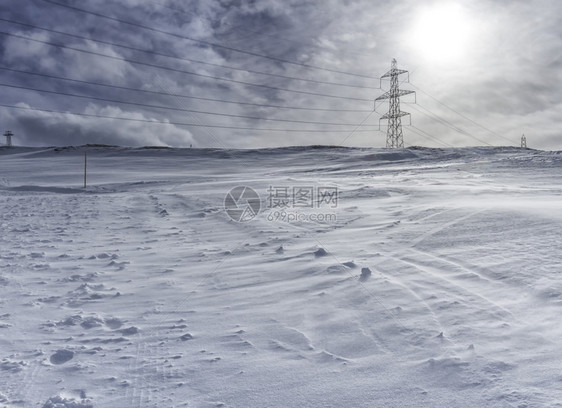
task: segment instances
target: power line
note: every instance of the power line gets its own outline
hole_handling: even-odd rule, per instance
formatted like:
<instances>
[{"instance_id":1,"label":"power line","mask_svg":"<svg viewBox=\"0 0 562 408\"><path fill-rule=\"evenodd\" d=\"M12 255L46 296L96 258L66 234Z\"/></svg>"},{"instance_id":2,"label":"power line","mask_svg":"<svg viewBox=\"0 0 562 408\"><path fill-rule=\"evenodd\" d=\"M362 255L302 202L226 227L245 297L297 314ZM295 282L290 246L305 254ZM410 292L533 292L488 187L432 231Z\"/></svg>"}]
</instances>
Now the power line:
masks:
<instances>
[{"instance_id":1,"label":"power line","mask_svg":"<svg viewBox=\"0 0 562 408\"><path fill-rule=\"evenodd\" d=\"M355 134L358 129L366 122L375 111L374 110L370 112L361 123L357 125L355 129L341 141L338 145L341 146L354 134Z\"/></svg>"},{"instance_id":2,"label":"power line","mask_svg":"<svg viewBox=\"0 0 562 408\"><path fill-rule=\"evenodd\" d=\"M147 90L138 88L128 87L89 81L82 80L42 73L16 69L0 66L0 70L2 70L29 75L31 75L83 84L117 89L130 91L141 92L156 95L199 100L222 103L260 107L293 110L317 111L340 112L370 112L370 110L348 109L313 108L309 107L301 107L277 105L252 103L248 102L201 97L158 91Z\"/></svg>"},{"instance_id":3,"label":"power line","mask_svg":"<svg viewBox=\"0 0 562 408\"><path fill-rule=\"evenodd\" d=\"M134 22L125 20L118 18L109 16L96 12L61 3L51 0L41 0L41 1L69 9L79 12L88 14L125 24L178 38L195 42L212 47L219 48L251 56L258 57L311 69L319 70L351 76L378 80L379 78L370 76L331 69L284 59L254 52L248 51L208 41L198 39L159 29Z\"/></svg>"},{"instance_id":4,"label":"power line","mask_svg":"<svg viewBox=\"0 0 562 408\"><path fill-rule=\"evenodd\" d=\"M505 137L480 124L474 120L467 116L459 112L453 108L441 101L436 98L420 88L413 84L410 84L414 87L441 105L467 120L479 127L509 142L514 143L511 139Z\"/></svg>"},{"instance_id":5,"label":"power line","mask_svg":"<svg viewBox=\"0 0 562 408\"><path fill-rule=\"evenodd\" d=\"M203 128L203 132L207 133L210 137L212 139L217 143L218 143L219 147L226 148L225 144L223 142L215 133L212 129L206 127ZM166 90L166 86L157 74L152 73L152 77L153 77L151 82L155 82L157 86L161 89ZM198 115L191 113L187 114L194 119L198 123L203 123L203 122ZM179 98L175 98L181 108L185 106L185 100Z\"/></svg>"},{"instance_id":6,"label":"power line","mask_svg":"<svg viewBox=\"0 0 562 408\"><path fill-rule=\"evenodd\" d=\"M419 106L419 107L424 109L430 113L428 114L415 107L413 104L409 106L428 117L433 119L455 131L459 133L474 139L488 146L493 146L493 145L484 140L481 139L462 129L454 125L450 122L440 117L432 112L428 109L416 103L415 105Z\"/></svg>"},{"instance_id":7,"label":"power line","mask_svg":"<svg viewBox=\"0 0 562 408\"><path fill-rule=\"evenodd\" d=\"M186 112L210 115L217 116L255 120L271 121L289 123L312 124L317 125L340 126L356 126L356 124L327 122L307 121L300 120L280 119L261 117L231 114L180 108L169 107L158 105L154 105L142 103L126 101L83 95L69 93L35 88L17 85L0 83L0 87L8 87L18 89L28 90L42 93L46 93L58 95L106 102L136 106L148 108L154 108L173 111Z\"/></svg>"},{"instance_id":8,"label":"power line","mask_svg":"<svg viewBox=\"0 0 562 408\"><path fill-rule=\"evenodd\" d=\"M489 146L493 146L493 145L484 140L479 138L459 127L455 125L449 121L439 116L430 110L421 105L417 102L413 103L415 104L410 105L412 108L426 116L459 133L474 139L484 144ZM451 108L446 105L430 95L426 92L422 90L418 87L412 84L412 86L433 99L442 105L450 109L454 112L467 119L479 126L493 133L492 131L480 125L474 121ZM450 145L445 143L434 137L430 135L426 132L414 126L410 126L439 143L447 145L449 147L453 147ZM417 106L429 113L424 112L416 107ZM497 135L501 137L501 135ZM376 104L375 107L376 110Z\"/></svg>"},{"instance_id":9,"label":"power line","mask_svg":"<svg viewBox=\"0 0 562 408\"><path fill-rule=\"evenodd\" d=\"M444 142L437 138L420 129L413 125L409 125L411 126L406 126L405 129L417 134L420 136L428 138L446 147L453 147L453 146L445 142Z\"/></svg>"},{"instance_id":10,"label":"power line","mask_svg":"<svg viewBox=\"0 0 562 408\"><path fill-rule=\"evenodd\" d=\"M0 21L40 30L84 40L126 49L179 60L189 62L210 66L227 69L280 78L326 85L346 87L366 89L381 89L378 87L372 87L361 85L348 84L295 77L284 75L264 72L235 67L192 59L145 49L138 48L122 44L106 41L64 32L17 21L1 18Z\"/></svg>"},{"instance_id":11,"label":"power line","mask_svg":"<svg viewBox=\"0 0 562 408\"><path fill-rule=\"evenodd\" d=\"M419 112L431 118L432 117L439 122L460 134L467 136L485 145L490 146L494 145L490 143L453 124L449 121L439 116L428 109L417 103L416 105L430 113L430 115L426 114L415 107L412 107Z\"/></svg>"},{"instance_id":12,"label":"power line","mask_svg":"<svg viewBox=\"0 0 562 408\"><path fill-rule=\"evenodd\" d=\"M118 117L113 116L59 111L55 110L27 107L5 104L0 104L0 107L22 110L27 110L69 115L87 117L108 119L156 124L182 126L195 127L207 127L211 128L235 130L256 131L278 132L297 133L349 133L351 130L309 129L289 129L267 128L243 127L217 125L213 125L193 123L171 122L167 121L165 122L153 120L132 118ZM358 132L370 132L370 130L358 130Z\"/></svg>"},{"instance_id":13,"label":"power line","mask_svg":"<svg viewBox=\"0 0 562 408\"><path fill-rule=\"evenodd\" d=\"M285 38L278 35L269 34L259 30L253 30L241 25L235 25L226 21L221 21L221 25L230 26L235 31L240 31L248 33L252 35L256 35L273 38L278 41L283 41L292 44L303 45L303 41ZM325 52L328 52L334 54L353 54L363 56L375 57L375 53L369 53L353 51L347 49L341 50L342 49L334 50L336 49L316 44L309 44L307 46L311 48L315 48ZM204 19L211 22L213 21L208 18L206 18L194 12L188 10L172 7L163 2L152 0L146 0L146 2L156 4L164 8L171 10L176 13L181 13L193 15L200 19ZM219 35L224 35L224 33L220 33Z\"/></svg>"},{"instance_id":14,"label":"power line","mask_svg":"<svg viewBox=\"0 0 562 408\"><path fill-rule=\"evenodd\" d=\"M258 87L272 90L297 93L302 94L340 99L358 101L371 101L370 99L349 97L325 94L300 90L289 89L262 84L258 84L237 80L198 73L190 71L173 68L115 56L101 53L93 51L76 48L64 45L36 39L11 33L0 31L0 34L22 39L61 48L103 57L116 60L149 67L185 74L211 79Z\"/></svg>"},{"instance_id":15,"label":"power line","mask_svg":"<svg viewBox=\"0 0 562 408\"><path fill-rule=\"evenodd\" d=\"M409 105L414 109L420 113L432 119L433 119L447 127L448 127L458 133L462 134L466 136L472 136L468 132L458 127L452 123L440 117L434 113L430 110L422 106L416 102L415 104ZM419 109L425 110L425 112Z\"/></svg>"}]
</instances>

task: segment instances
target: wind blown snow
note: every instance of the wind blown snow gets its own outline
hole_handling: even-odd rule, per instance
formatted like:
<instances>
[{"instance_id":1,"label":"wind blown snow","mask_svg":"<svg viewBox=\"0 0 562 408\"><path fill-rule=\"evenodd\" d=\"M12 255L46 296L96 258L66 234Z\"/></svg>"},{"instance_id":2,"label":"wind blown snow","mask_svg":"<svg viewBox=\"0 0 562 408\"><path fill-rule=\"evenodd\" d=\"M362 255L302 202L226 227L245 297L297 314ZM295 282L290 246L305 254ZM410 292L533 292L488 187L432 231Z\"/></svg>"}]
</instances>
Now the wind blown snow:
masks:
<instances>
[{"instance_id":1,"label":"wind blown snow","mask_svg":"<svg viewBox=\"0 0 562 408\"><path fill-rule=\"evenodd\" d=\"M207 149L132 149L88 146L77 148L0 148L0 407L560 407L562 399L562 248L561 153L508 148L410 149L293 148L231 151ZM223 206L226 194L236 186L248 186L261 196L261 212L246 223L233 221ZM322 190L338 191L329 203L295 201L297 191L319 198ZM88 153L88 188L81 187L84 151Z\"/></svg>"}]
</instances>

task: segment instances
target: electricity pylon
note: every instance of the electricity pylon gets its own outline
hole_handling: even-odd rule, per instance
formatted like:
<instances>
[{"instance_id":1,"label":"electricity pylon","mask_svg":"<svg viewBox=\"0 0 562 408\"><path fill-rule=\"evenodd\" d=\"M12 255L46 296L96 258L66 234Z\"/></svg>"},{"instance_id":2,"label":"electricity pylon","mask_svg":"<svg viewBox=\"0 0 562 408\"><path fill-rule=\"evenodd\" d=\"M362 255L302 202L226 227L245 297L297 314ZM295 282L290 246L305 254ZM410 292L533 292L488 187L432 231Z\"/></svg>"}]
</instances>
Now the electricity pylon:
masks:
<instances>
[{"instance_id":1,"label":"electricity pylon","mask_svg":"<svg viewBox=\"0 0 562 408\"><path fill-rule=\"evenodd\" d=\"M399 87L399 75L406 73L409 71L397 69L397 59L392 59L391 70L384 74L381 78L381 83L383 78L390 78L390 90L374 100L376 101L388 99L389 101L389 111L380 118L380 120L387 119L388 123L386 145L387 148L403 148L404 146L401 120L402 116L411 115L407 112L400 111L400 97L405 95L414 93L414 91L408 90L401 90Z\"/></svg>"},{"instance_id":2,"label":"electricity pylon","mask_svg":"<svg viewBox=\"0 0 562 408\"><path fill-rule=\"evenodd\" d=\"M12 139L13 133L9 130L5 132L4 135L6 138L6 145L7 147L11 147L12 145Z\"/></svg>"},{"instance_id":3,"label":"electricity pylon","mask_svg":"<svg viewBox=\"0 0 562 408\"><path fill-rule=\"evenodd\" d=\"M521 148L522 148L526 149L527 147L527 140L524 134L523 134L521 138Z\"/></svg>"}]
</instances>

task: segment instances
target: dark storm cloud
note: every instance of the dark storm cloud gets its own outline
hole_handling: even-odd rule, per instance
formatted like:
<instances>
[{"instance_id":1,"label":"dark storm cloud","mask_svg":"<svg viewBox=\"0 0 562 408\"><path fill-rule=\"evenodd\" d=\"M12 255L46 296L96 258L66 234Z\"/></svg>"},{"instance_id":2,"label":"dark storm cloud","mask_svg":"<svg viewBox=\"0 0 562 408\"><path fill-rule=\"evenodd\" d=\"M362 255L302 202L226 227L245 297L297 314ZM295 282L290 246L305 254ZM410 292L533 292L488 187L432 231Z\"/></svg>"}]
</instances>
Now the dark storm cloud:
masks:
<instances>
[{"instance_id":1,"label":"dark storm cloud","mask_svg":"<svg viewBox=\"0 0 562 408\"><path fill-rule=\"evenodd\" d=\"M145 121L154 119L139 113L130 114L126 116L138 121L103 121L95 117L85 116L74 116L36 111L25 111L12 119L21 131L19 135L21 145L57 146L78 145L91 143L112 145L119 144L127 146L170 145L168 146L188 145L193 142L192 137L187 137L185 131L171 125L146 123ZM83 115L124 116L124 112L119 107L99 107L92 104L83 109ZM28 107L24 104L19 104L20 107ZM1 117L5 121L4 113Z\"/></svg>"},{"instance_id":2,"label":"dark storm cloud","mask_svg":"<svg viewBox=\"0 0 562 408\"><path fill-rule=\"evenodd\" d=\"M328 125L297 123L301 121L358 124L367 118L368 112L355 113L281 109L255 105L274 105L329 109L372 109L372 103L282 91L277 88L372 100L384 91L301 81L297 78L371 87L379 86L376 78L389 70L391 58L398 58L400 67L411 71L411 83L417 87L419 107L403 105L403 109L411 112L414 125L450 145L473 145L484 139L493 144L517 143L520 133L527 133L532 147L560 148L557 115L562 105L561 48L562 5L552 0L494 2L490 0L459 1L472 28L469 44L458 61L432 61L414 40L418 34L412 31L421 9L443 4L435 1L310 0L200 1L156 0L95 1L55 0L136 24L129 24L65 8L42 0L5 0L0 7L0 18L67 33L74 37L0 20L0 31L33 38L40 43L0 34L0 67L122 87L114 88L0 70L1 83L96 98L90 99L0 86L0 104L41 109L137 119L237 127L300 129L352 129ZM385 135L371 126L372 132L341 133L265 132L150 124L0 107L1 126L14 130L18 144L43 145L98 143L133 145L156 144L234 147L253 147L298 144L338 144L346 137L350 145L383 146ZM406 129L406 145L437 145L435 141ZM294 122L255 121L235 115L280 119ZM176 109L172 110L116 103L117 100ZM236 104L185 98L178 95L246 103ZM213 112L231 116L221 116L182 112L177 109ZM90 51L86 53L45 44L49 42ZM384 107L364 124L375 126ZM191 75L187 72L232 80L227 81ZM151 94L121 88L153 90ZM448 108L474 120L480 127ZM363 76L346 75L335 71L355 73ZM246 83L262 84L268 87L251 86Z\"/></svg>"}]
</instances>

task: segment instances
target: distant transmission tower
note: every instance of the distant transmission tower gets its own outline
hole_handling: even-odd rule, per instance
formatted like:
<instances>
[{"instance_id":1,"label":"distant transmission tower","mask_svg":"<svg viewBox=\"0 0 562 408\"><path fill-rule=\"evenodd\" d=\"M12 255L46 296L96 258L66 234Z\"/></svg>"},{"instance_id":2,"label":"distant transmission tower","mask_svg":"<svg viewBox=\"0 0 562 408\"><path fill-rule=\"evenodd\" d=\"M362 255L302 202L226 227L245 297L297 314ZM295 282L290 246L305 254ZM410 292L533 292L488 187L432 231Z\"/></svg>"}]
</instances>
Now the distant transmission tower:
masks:
<instances>
[{"instance_id":1,"label":"distant transmission tower","mask_svg":"<svg viewBox=\"0 0 562 408\"><path fill-rule=\"evenodd\" d=\"M524 134L523 134L521 138L521 148L525 148L526 150L527 146L527 140Z\"/></svg>"},{"instance_id":2,"label":"distant transmission tower","mask_svg":"<svg viewBox=\"0 0 562 408\"><path fill-rule=\"evenodd\" d=\"M12 139L13 133L10 131L6 131L4 134L4 135L6 138L6 146L11 147L12 145Z\"/></svg>"},{"instance_id":3,"label":"distant transmission tower","mask_svg":"<svg viewBox=\"0 0 562 408\"><path fill-rule=\"evenodd\" d=\"M376 101L388 99L389 101L389 111L380 118L382 120L387 118L388 122L386 145L387 148L402 148L404 147L401 117L408 115L410 114L400 110L400 97L405 95L414 93L414 91L406 90L401 90L399 87L399 75L406 73L409 71L397 69L397 63L396 59L392 59L391 70L384 74L381 78L381 83L383 78L390 78L390 90L374 100Z\"/></svg>"}]
</instances>

